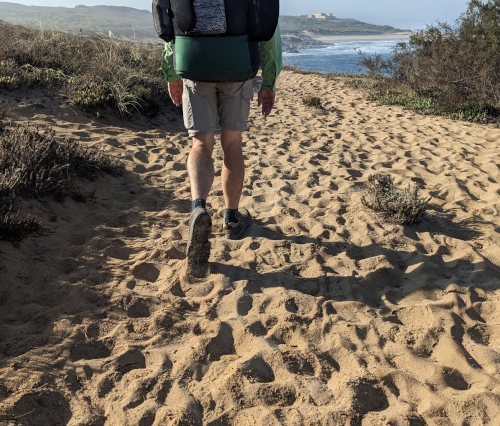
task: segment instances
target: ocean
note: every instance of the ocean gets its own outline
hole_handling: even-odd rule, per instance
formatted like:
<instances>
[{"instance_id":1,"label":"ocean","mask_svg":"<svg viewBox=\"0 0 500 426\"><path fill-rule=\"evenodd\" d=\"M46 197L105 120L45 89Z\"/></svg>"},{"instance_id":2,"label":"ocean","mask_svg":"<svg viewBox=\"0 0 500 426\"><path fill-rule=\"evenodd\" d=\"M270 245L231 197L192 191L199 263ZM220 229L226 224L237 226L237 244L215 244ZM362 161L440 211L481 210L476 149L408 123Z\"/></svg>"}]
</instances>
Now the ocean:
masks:
<instances>
[{"instance_id":1,"label":"ocean","mask_svg":"<svg viewBox=\"0 0 500 426\"><path fill-rule=\"evenodd\" d=\"M409 40L407 39L380 39L376 40L338 40L331 42L333 44L320 48L316 48L300 50L299 53L293 53L283 52L283 64L294 66L301 70L308 71L314 71L324 73L351 73L355 74L364 73L368 70L359 64L361 58L358 51L362 51L369 56L373 56L378 53L382 58L387 59L393 55L393 48L400 42Z\"/></svg>"}]
</instances>

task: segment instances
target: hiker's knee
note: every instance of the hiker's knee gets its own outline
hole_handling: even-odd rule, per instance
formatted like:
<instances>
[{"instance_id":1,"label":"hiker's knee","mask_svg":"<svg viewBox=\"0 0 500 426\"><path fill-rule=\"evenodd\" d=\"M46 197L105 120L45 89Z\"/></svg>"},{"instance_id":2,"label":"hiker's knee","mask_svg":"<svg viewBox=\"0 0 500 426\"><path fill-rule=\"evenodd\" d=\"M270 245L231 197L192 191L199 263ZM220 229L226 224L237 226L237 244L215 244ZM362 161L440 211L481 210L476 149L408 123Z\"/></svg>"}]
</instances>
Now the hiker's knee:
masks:
<instances>
[{"instance_id":1,"label":"hiker's knee","mask_svg":"<svg viewBox=\"0 0 500 426\"><path fill-rule=\"evenodd\" d=\"M241 151L242 136L242 132L237 130L232 130L222 129L221 138L221 142L222 148L225 153L231 151Z\"/></svg>"},{"instance_id":2,"label":"hiker's knee","mask_svg":"<svg viewBox=\"0 0 500 426\"><path fill-rule=\"evenodd\" d=\"M200 150L211 155L214 146L214 142L215 138L213 133L201 133L194 136L192 140L193 142L193 150Z\"/></svg>"}]
</instances>

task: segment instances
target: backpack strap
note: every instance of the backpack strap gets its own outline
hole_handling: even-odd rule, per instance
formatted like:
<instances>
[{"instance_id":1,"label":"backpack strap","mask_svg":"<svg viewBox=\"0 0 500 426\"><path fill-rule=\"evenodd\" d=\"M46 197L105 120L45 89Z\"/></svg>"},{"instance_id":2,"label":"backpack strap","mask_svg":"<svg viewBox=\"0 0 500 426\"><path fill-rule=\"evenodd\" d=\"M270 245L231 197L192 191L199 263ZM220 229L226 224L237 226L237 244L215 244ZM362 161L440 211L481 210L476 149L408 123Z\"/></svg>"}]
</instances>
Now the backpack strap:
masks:
<instances>
[{"instance_id":1,"label":"backpack strap","mask_svg":"<svg viewBox=\"0 0 500 426\"><path fill-rule=\"evenodd\" d=\"M269 41L273 36L277 27L279 18L279 0L250 0L250 38L254 41Z\"/></svg>"}]
</instances>

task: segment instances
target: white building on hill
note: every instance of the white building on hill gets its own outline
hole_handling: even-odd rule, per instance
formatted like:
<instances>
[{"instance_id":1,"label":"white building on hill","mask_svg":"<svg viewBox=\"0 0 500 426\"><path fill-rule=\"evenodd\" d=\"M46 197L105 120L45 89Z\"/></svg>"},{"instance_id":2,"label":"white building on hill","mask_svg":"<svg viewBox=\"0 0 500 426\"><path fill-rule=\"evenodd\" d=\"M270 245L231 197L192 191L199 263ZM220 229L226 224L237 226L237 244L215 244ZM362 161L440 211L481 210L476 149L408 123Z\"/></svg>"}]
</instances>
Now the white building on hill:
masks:
<instances>
[{"instance_id":1,"label":"white building on hill","mask_svg":"<svg viewBox=\"0 0 500 426\"><path fill-rule=\"evenodd\" d=\"M331 13L316 13L314 14L307 15L306 14L307 18L318 19L335 19L335 15L334 17Z\"/></svg>"}]
</instances>

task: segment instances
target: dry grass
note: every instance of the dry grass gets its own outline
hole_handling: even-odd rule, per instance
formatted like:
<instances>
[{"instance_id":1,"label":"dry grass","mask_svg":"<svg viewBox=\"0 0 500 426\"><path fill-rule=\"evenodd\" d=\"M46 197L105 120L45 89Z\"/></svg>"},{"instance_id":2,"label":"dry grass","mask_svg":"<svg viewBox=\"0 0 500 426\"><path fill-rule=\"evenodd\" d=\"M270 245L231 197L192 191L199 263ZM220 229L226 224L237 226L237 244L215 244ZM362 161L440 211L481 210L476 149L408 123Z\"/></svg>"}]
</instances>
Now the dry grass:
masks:
<instances>
[{"instance_id":1,"label":"dry grass","mask_svg":"<svg viewBox=\"0 0 500 426\"><path fill-rule=\"evenodd\" d=\"M127 118L138 113L150 115L156 113L162 104L170 104L165 88L166 84L160 65L163 47L162 43L146 43L111 39L106 37L82 35L39 29L31 29L0 22L0 89L14 90L27 88L40 87L65 90L75 105L98 116L109 110Z\"/></svg>"},{"instance_id":2,"label":"dry grass","mask_svg":"<svg viewBox=\"0 0 500 426\"><path fill-rule=\"evenodd\" d=\"M66 193L70 188L72 176L79 176L93 180L102 172L113 174L117 173L119 169L114 163L100 152L83 146L71 140L58 141L54 130L49 127L41 128L22 125L4 129L0 136L0 196L5 196L10 194L37 197L50 194L59 196Z\"/></svg>"},{"instance_id":3,"label":"dry grass","mask_svg":"<svg viewBox=\"0 0 500 426\"><path fill-rule=\"evenodd\" d=\"M11 241L20 241L28 235L39 230L41 226L39 222L36 219L29 215L25 216L22 215L19 210L15 209L12 198L4 198L0 198L0 239Z\"/></svg>"},{"instance_id":4,"label":"dry grass","mask_svg":"<svg viewBox=\"0 0 500 426\"><path fill-rule=\"evenodd\" d=\"M103 173L115 175L121 172L120 167L101 152L81 145L71 140L59 140L56 136L55 131L49 127L39 128L26 125L20 126L7 127L0 130L0 238L12 240L21 239L28 233L38 229L39 225L34 218L25 215L15 208L17 197L36 197L51 196L59 199L67 195L75 196L76 192L72 189L72 178L77 177L93 180Z\"/></svg>"}]
</instances>

